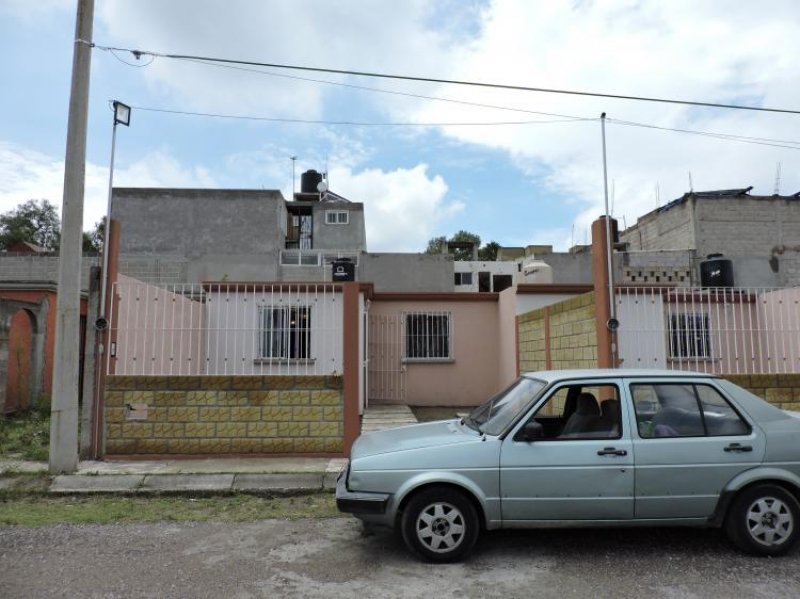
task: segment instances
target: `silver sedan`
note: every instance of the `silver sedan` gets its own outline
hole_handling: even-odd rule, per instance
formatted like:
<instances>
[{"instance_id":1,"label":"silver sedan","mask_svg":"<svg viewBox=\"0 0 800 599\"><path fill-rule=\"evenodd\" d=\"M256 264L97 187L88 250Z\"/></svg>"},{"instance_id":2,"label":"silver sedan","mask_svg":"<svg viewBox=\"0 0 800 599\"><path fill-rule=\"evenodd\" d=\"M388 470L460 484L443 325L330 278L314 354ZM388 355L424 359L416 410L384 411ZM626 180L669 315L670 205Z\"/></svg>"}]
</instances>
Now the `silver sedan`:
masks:
<instances>
[{"instance_id":1,"label":"silver sedan","mask_svg":"<svg viewBox=\"0 0 800 599\"><path fill-rule=\"evenodd\" d=\"M425 423L361 435L353 446L349 464L339 477L336 494L338 508L370 524L395 527L411 550L431 562L459 561L471 551L483 529L636 525L682 525L723 527L731 541L746 553L776 556L788 551L797 538L800 521L800 417L781 410L722 378L686 372L637 370L578 370L527 373L462 419Z\"/></svg>"}]
</instances>

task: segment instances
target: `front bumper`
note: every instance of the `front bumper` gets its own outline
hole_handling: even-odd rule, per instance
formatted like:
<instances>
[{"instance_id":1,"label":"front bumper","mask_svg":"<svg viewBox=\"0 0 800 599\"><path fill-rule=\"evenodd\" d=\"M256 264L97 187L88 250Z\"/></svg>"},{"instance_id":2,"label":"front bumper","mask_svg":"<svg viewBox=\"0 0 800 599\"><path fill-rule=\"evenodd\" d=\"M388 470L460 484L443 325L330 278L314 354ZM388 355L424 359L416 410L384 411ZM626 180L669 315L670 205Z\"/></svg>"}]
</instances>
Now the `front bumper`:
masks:
<instances>
[{"instance_id":1,"label":"front bumper","mask_svg":"<svg viewBox=\"0 0 800 599\"><path fill-rule=\"evenodd\" d=\"M385 514L391 494L364 492L352 492L348 490L346 484L349 471L349 467L341 471L337 480L336 489L336 503L339 511L356 515L380 515Z\"/></svg>"}]
</instances>

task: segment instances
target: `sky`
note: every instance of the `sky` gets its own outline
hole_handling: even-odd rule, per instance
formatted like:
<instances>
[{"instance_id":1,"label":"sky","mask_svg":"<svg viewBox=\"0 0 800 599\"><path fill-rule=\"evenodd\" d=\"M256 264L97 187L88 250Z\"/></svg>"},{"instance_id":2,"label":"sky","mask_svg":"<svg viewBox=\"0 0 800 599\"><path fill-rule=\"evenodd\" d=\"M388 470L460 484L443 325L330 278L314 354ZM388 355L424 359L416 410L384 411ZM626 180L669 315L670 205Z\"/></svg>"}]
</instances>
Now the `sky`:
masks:
<instances>
[{"instance_id":1,"label":"sky","mask_svg":"<svg viewBox=\"0 0 800 599\"><path fill-rule=\"evenodd\" d=\"M93 48L92 55L84 223L87 230L105 215L112 128L112 99L133 106L130 127L117 128L114 186L279 189L289 199L292 188L292 156L296 156L296 176L309 168L327 172L331 191L365 205L368 251L423 252L429 238L467 230L507 247L551 243L559 251L587 240L590 223L605 211L600 113L607 112L606 139L610 210L623 226L688 191L753 187L753 194L800 193L800 115L406 81L171 59ZM94 44L153 52L466 81L800 110L800 5L794 0L731 1L565 0L291 0L95 0ZM0 0L0 214L30 199L46 199L60 207L76 11L76 0ZM674 130L721 134L723 138Z\"/></svg>"}]
</instances>

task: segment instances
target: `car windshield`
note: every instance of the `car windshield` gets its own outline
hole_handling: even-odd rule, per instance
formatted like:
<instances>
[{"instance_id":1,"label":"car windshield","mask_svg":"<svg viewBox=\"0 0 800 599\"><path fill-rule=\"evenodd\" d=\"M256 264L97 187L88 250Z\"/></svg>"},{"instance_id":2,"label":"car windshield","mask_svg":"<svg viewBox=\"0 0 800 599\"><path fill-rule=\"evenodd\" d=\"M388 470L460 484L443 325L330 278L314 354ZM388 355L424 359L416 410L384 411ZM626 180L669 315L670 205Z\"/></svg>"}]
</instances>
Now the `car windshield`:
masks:
<instances>
[{"instance_id":1,"label":"car windshield","mask_svg":"<svg viewBox=\"0 0 800 599\"><path fill-rule=\"evenodd\" d=\"M483 404L474 409L465 420L466 424L488 435L498 435L524 411L528 408L537 397L545 386L544 382L524 377L520 377L507 388Z\"/></svg>"}]
</instances>

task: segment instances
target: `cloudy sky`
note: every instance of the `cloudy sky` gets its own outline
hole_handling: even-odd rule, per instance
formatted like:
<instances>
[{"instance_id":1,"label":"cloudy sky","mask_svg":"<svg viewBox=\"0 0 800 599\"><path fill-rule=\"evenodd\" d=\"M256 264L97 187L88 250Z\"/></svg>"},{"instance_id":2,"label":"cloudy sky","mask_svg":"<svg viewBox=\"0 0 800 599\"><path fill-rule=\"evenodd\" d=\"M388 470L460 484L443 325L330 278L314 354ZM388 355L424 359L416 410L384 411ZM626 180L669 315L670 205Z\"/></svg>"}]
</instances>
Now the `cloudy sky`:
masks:
<instances>
[{"instance_id":1,"label":"cloudy sky","mask_svg":"<svg viewBox=\"0 0 800 599\"><path fill-rule=\"evenodd\" d=\"M134 107L131 127L118 130L115 185L128 186L254 188L292 190L292 156L297 156L297 173L310 168L328 171L332 191L365 204L370 251L422 251L430 237L466 229L503 245L554 244L559 250L584 241L589 223L604 211L599 113L607 112L608 165L614 215L626 223L690 190L754 187L754 193L772 194L779 163L781 193L800 192L800 115L709 108L413 82L252 67L237 68L94 49L92 58L85 221L87 229L104 214L112 124L109 102L116 98ZM732 1L558 0L262 0L95 0L94 43L165 53L551 88L800 110L800 7L795 0ZM46 198L60 207L76 0L0 0L0 67L4 78L0 100L0 213L28 199ZM258 118L241 119L162 112L172 111ZM665 130L677 129L724 134L725 138Z\"/></svg>"}]
</instances>

